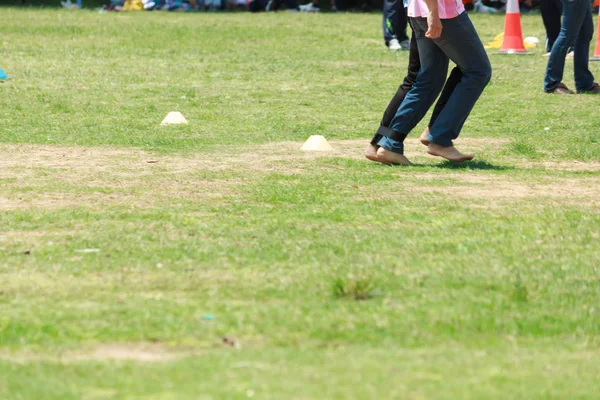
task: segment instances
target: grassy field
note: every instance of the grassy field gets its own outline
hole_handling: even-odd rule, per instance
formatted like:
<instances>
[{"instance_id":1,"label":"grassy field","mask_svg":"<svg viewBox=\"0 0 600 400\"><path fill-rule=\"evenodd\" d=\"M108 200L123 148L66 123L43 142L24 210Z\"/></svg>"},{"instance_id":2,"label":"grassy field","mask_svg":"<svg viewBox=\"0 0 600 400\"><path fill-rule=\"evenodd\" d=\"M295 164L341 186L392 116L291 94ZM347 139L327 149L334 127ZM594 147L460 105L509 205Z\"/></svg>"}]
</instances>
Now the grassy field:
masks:
<instances>
[{"instance_id":1,"label":"grassy field","mask_svg":"<svg viewBox=\"0 0 600 400\"><path fill-rule=\"evenodd\" d=\"M381 42L380 15L204 14L133 13L129 14L0 9L0 65L11 77L0 89L0 399L413 399L597 399L600 392L600 96L547 96L541 89L546 59L539 48L530 56L491 56L494 76L456 145L477 155L474 161L458 166L428 156L416 140L423 123L407 143L407 156L418 165L408 168L391 168L369 162L361 155L406 70L407 53L389 53ZM474 15L473 20L485 43L502 31L503 17ZM299 152L300 145L311 134L325 134L335 151L323 154ZM523 16L524 34L544 39L540 16ZM191 122L185 126L160 127L163 116L177 109ZM572 64L569 60L564 83L573 88ZM593 71L600 80L600 64L592 64Z\"/></svg>"}]
</instances>

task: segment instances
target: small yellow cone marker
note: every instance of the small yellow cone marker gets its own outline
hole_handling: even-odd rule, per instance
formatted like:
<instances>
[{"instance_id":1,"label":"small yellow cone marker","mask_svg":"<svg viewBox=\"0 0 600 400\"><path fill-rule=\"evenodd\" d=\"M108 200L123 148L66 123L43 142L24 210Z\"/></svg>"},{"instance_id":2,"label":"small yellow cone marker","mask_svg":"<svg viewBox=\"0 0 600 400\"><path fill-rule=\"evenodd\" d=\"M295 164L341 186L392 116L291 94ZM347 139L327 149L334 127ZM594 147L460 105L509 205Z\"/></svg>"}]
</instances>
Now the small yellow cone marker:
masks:
<instances>
[{"instance_id":1,"label":"small yellow cone marker","mask_svg":"<svg viewBox=\"0 0 600 400\"><path fill-rule=\"evenodd\" d=\"M166 117L165 117L161 123L161 125L182 124L187 124L188 122L184 116L179 112L169 112Z\"/></svg>"},{"instance_id":2,"label":"small yellow cone marker","mask_svg":"<svg viewBox=\"0 0 600 400\"><path fill-rule=\"evenodd\" d=\"M311 135L307 140L300 149L304 151L332 151L333 149L327 141L324 136L320 135Z\"/></svg>"}]
</instances>

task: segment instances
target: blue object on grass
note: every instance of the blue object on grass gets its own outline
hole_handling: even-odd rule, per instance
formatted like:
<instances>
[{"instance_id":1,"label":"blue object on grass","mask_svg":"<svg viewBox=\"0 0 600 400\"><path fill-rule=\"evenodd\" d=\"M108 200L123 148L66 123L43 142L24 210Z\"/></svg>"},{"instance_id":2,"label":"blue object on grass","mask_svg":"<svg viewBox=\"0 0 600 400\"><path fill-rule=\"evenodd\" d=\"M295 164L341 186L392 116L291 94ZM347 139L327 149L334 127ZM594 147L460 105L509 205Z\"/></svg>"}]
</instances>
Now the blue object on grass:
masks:
<instances>
[{"instance_id":1,"label":"blue object on grass","mask_svg":"<svg viewBox=\"0 0 600 400\"><path fill-rule=\"evenodd\" d=\"M0 79L6 79L8 78L4 71L1 68L0 70Z\"/></svg>"},{"instance_id":2,"label":"blue object on grass","mask_svg":"<svg viewBox=\"0 0 600 400\"><path fill-rule=\"evenodd\" d=\"M215 318L215 316L211 314L207 314L203 316L203 319L206 320L214 320Z\"/></svg>"}]
</instances>

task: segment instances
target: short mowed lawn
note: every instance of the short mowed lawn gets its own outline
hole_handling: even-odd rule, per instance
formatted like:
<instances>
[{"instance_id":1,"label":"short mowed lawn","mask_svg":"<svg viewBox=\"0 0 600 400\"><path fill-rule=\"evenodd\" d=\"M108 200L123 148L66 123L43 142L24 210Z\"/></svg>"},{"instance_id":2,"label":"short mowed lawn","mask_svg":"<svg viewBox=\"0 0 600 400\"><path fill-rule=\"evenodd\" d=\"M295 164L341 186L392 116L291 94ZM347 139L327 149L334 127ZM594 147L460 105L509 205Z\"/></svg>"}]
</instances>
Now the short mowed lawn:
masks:
<instances>
[{"instance_id":1,"label":"short mowed lawn","mask_svg":"<svg viewBox=\"0 0 600 400\"><path fill-rule=\"evenodd\" d=\"M0 398L8 400L135 399L599 399L600 379L600 95L552 96L541 91L545 64L542 47L527 56L500 56L489 50L495 74L455 144L478 158L461 166L428 156L416 139L424 123L407 139L406 153L416 166L391 168L365 160L362 153L406 70L408 54L388 52L382 43L379 14L115 13L1 8L0 66L11 78L0 85ZM484 44L503 30L503 16L471 15ZM335 150L323 153L301 152L298 147L311 135L324 135ZM545 38L540 15L523 15L524 35ZM168 111L181 111L190 122L185 126L160 126ZM573 61L568 60L564 83L573 88ZM600 80L600 62L590 67Z\"/></svg>"}]
</instances>

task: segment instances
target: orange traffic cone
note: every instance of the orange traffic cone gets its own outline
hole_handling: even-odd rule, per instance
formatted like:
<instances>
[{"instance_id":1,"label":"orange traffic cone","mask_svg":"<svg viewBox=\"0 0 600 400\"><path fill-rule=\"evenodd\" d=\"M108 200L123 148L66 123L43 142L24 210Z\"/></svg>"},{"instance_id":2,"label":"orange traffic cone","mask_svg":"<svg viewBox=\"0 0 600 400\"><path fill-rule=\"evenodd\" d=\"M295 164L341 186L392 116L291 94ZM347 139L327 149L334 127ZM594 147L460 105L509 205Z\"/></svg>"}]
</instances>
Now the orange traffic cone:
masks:
<instances>
[{"instance_id":1,"label":"orange traffic cone","mask_svg":"<svg viewBox=\"0 0 600 400\"><path fill-rule=\"evenodd\" d=\"M500 50L500 54L528 54L524 46L521 24L519 5L518 0L508 0L506 6L506 13L503 43Z\"/></svg>"},{"instance_id":2,"label":"orange traffic cone","mask_svg":"<svg viewBox=\"0 0 600 400\"><path fill-rule=\"evenodd\" d=\"M596 44L594 55L592 58L589 59L592 61L600 61L600 16L599 14L598 23L598 30Z\"/></svg>"}]
</instances>

